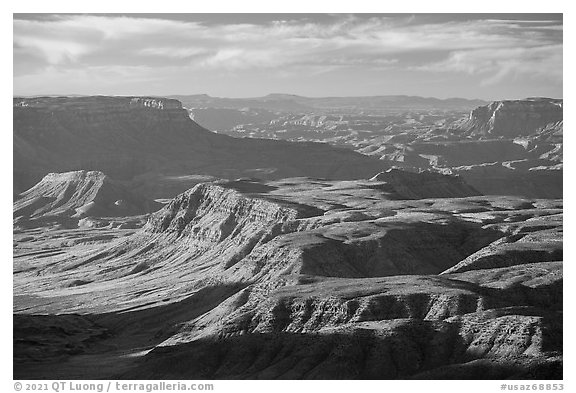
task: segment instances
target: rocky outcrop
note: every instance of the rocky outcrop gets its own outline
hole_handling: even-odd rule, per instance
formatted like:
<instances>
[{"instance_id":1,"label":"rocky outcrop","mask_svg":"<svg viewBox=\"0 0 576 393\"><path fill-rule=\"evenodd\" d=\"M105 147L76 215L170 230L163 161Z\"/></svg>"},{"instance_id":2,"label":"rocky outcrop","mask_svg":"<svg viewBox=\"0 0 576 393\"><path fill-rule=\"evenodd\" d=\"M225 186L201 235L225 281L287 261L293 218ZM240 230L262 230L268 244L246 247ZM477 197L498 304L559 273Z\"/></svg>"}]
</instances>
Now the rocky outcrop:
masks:
<instances>
[{"instance_id":1,"label":"rocky outcrop","mask_svg":"<svg viewBox=\"0 0 576 393\"><path fill-rule=\"evenodd\" d=\"M160 208L160 204L133 193L120 183L111 179L101 172L93 171L76 171L64 173L51 173L45 176L38 184L21 194L18 199L14 202L13 213L14 218L19 225L26 221L29 225L32 221L39 225L52 220L76 221L88 217L104 217L131 216L149 213Z\"/></svg>"},{"instance_id":2,"label":"rocky outcrop","mask_svg":"<svg viewBox=\"0 0 576 393\"><path fill-rule=\"evenodd\" d=\"M291 206L285 202L286 207L281 204L258 198L248 198L236 190L226 187L227 183L219 184L202 183L175 198L161 211L152 217L145 228L147 232L176 233L179 237L184 236L193 239L217 242L222 240L231 235L252 232L301 217L305 214L304 209L299 210L297 205ZM255 225L250 229L245 225Z\"/></svg>"}]
</instances>

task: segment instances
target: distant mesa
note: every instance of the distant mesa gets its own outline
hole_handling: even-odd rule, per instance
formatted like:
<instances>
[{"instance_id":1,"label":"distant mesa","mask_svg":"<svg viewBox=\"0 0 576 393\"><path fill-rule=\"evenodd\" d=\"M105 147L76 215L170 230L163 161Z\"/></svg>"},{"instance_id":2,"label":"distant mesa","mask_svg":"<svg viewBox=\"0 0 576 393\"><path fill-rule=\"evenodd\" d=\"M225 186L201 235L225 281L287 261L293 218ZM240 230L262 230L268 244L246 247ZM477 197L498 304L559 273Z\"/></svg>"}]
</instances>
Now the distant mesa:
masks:
<instances>
[{"instance_id":1,"label":"distant mesa","mask_svg":"<svg viewBox=\"0 0 576 393\"><path fill-rule=\"evenodd\" d=\"M396 168L392 168L375 176L370 180L385 182L393 187L400 196L401 194L403 199L442 198L466 197L471 196L482 195L479 191L475 189L458 176L447 175L435 172L427 171L416 173L403 170Z\"/></svg>"},{"instance_id":2,"label":"distant mesa","mask_svg":"<svg viewBox=\"0 0 576 393\"><path fill-rule=\"evenodd\" d=\"M334 179L365 178L389 167L385 162L348 150L323 144L235 138L210 132L193 121L177 100L149 97L43 97L14 99L14 188L18 193L32 186L48 173L76 170L98 170L118 180L130 181L141 175L140 180L151 179L164 174L173 178L180 176L197 175L231 179L257 174L271 180L294 176L307 176ZM156 189L153 198L171 198L177 194ZM145 184L134 184L142 189L151 189Z\"/></svg>"},{"instance_id":3,"label":"distant mesa","mask_svg":"<svg viewBox=\"0 0 576 393\"><path fill-rule=\"evenodd\" d=\"M563 168L563 100L548 98L528 98L521 100L498 101L473 109L467 117L451 121L440 128L424 122L408 123L401 119L396 120L398 129L393 129L375 137L370 134L365 140L350 139L356 150L364 154L377 157L393 165L414 171L427 170L460 175L469 184L485 195L511 195L534 198L561 198L563 194L562 172Z\"/></svg>"},{"instance_id":4,"label":"distant mesa","mask_svg":"<svg viewBox=\"0 0 576 393\"><path fill-rule=\"evenodd\" d=\"M177 100L159 97L132 97L110 96L65 96L59 97L43 96L29 98L13 97L13 106L16 108L34 108L40 110L88 110L99 110L138 109L180 110L182 109L181 103Z\"/></svg>"},{"instance_id":5,"label":"distant mesa","mask_svg":"<svg viewBox=\"0 0 576 393\"><path fill-rule=\"evenodd\" d=\"M529 98L522 100L514 100L496 101L484 106L478 107L471 112L468 120L462 125L462 129L466 130L470 135L477 135L513 137L519 136L528 135L542 128L551 123L562 121L563 117L563 99L541 98Z\"/></svg>"}]
</instances>

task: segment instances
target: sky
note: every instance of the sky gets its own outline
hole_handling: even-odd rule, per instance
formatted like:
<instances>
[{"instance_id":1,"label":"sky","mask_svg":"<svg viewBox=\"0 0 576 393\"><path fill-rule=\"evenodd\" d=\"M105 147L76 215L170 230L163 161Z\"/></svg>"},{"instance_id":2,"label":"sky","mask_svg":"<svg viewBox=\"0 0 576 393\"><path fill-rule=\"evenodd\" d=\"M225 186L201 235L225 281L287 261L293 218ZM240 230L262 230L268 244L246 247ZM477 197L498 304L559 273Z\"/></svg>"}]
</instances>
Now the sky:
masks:
<instances>
[{"instance_id":1,"label":"sky","mask_svg":"<svg viewBox=\"0 0 576 393\"><path fill-rule=\"evenodd\" d=\"M491 100L543 96L561 98L563 94L563 14L135 14L13 14L13 95L66 95L71 94L136 95L206 94L222 97L252 97L278 93L318 96L416 95L441 98L458 97Z\"/></svg>"}]
</instances>

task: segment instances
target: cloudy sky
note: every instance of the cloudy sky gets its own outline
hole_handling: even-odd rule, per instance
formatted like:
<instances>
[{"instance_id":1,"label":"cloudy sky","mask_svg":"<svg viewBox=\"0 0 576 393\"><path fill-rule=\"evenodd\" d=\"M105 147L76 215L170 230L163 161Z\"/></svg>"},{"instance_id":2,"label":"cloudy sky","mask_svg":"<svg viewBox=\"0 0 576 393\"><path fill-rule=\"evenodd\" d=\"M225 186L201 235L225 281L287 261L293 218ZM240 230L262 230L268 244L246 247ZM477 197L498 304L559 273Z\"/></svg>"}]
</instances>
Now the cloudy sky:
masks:
<instances>
[{"instance_id":1,"label":"cloudy sky","mask_svg":"<svg viewBox=\"0 0 576 393\"><path fill-rule=\"evenodd\" d=\"M368 14L97 14L14 14L13 23L14 95L62 94L159 95L207 93L214 96L237 97L261 96L271 93L287 93L311 96L347 96L399 94L429 96L498 99L537 96L562 97L563 22L560 14L545 14L402 14L390 15Z\"/></svg>"}]
</instances>

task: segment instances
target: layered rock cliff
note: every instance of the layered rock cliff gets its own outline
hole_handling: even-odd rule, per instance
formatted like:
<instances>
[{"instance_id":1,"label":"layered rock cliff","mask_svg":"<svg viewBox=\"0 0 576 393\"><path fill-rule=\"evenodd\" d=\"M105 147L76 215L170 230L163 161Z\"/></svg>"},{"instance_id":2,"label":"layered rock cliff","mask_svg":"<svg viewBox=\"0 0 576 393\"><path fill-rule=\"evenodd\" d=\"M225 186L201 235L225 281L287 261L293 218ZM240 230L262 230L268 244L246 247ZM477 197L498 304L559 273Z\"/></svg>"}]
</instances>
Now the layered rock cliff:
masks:
<instances>
[{"instance_id":1,"label":"layered rock cliff","mask_svg":"<svg viewBox=\"0 0 576 393\"><path fill-rule=\"evenodd\" d=\"M473 110L470 114L469 118L461 127L471 135L479 135L507 137L514 137L524 135L528 135L550 123L561 121L563 118L563 103L561 99L538 98L530 98L525 100L505 101L495 101L488 105L479 107Z\"/></svg>"},{"instance_id":2,"label":"layered rock cliff","mask_svg":"<svg viewBox=\"0 0 576 393\"><path fill-rule=\"evenodd\" d=\"M29 188L48 173L76 170L99 170L116 179L127 180L143 174L150 175L139 179L143 181L156 175L176 177L194 174L230 178L253 176L270 179L301 175L337 179L366 178L387 168L384 163L347 150L314 143L293 143L279 141L238 139L212 133L195 123L178 101L164 98L140 97L99 97L47 97L14 99L14 184L17 193ZM174 194L162 194L163 190L144 184L140 189L149 191L153 197L172 198Z\"/></svg>"},{"instance_id":3,"label":"layered rock cliff","mask_svg":"<svg viewBox=\"0 0 576 393\"><path fill-rule=\"evenodd\" d=\"M535 198L561 198L563 191L563 99L529 98L524 100L498 101L473 109L467 118L452 122L445 128L437 128L376 137L370 142L361 143L358 151L364 154L377 157L404 169L415 171L429 170L459 175L469 184L485 195L511 195Z\"/></svg>"},{"instance_id":4,"label":"layered rock cliff","mask_svg":"<svg viewBox=\"0 0 576 393\"><path fill-rule=\"evenodd\" d=\"M93 171L77 171L64 173L51 173L45 176L39 183L22 193L15 202L13 208L13 214L16 224L21 225L25 220L27 226L35 222L40 226L52 220L62 222L62 220L71 223L86 217L102 217L131 216L149 213L160 208L160 204L133 193L123 185L111 179L101 172Z\"/></svg>"}]
</instances>

